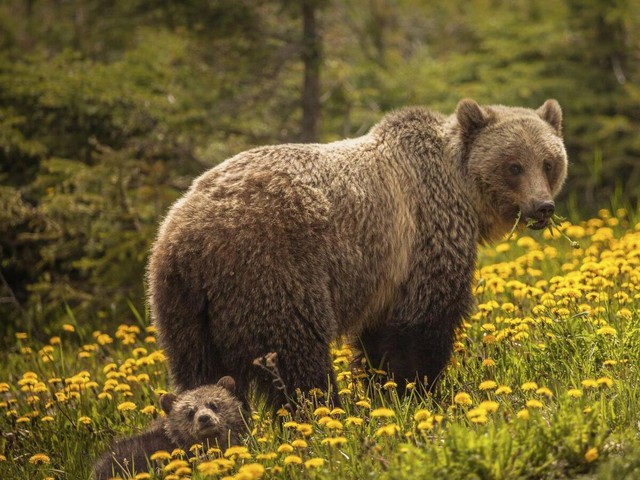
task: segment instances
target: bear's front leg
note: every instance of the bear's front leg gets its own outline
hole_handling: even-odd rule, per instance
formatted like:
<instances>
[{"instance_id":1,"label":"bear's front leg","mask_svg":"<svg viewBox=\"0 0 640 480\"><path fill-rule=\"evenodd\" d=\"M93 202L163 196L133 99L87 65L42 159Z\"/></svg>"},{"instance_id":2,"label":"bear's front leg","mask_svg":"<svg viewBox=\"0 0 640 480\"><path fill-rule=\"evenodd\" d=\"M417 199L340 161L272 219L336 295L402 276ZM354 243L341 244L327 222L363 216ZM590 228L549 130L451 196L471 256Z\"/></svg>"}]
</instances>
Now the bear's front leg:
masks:
<instances>
[{"instance_id":1,"label":"bear's front leg","mask_svg":"<svg viewBox=\"0 0 640 480\"><path fill-rule=\"evenodd\" d=\"M419 381L427 390L431 391L439 379L450 358L452 352L456 329L461 323L462 319L468 312L468 302L459 301L454 303L455 307L439 314L425 314L424 318L415 320L411 323L398 324L392 320L395 316L383 323L363 330L359 336L359 343L365 357L372 367L382 369L388 372L398 384L400 392L404 390L407 382Z\"/></svg>"}]
</instances>

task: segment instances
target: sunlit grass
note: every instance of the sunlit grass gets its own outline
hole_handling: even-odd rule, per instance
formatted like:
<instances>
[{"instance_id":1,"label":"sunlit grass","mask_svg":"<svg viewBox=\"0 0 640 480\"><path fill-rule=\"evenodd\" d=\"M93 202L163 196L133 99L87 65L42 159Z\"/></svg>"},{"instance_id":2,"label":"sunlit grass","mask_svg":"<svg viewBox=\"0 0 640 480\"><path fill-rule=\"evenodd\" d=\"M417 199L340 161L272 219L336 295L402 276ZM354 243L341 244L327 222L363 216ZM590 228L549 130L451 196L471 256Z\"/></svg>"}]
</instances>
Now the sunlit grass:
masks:
<instances>
[{"instance_id":1,"label":"sunlit grass","mask_svg":"<svg viewBox=\"0 0 640 480\"><path fill-rule=\"evenodd\" d=\"M436 394L426 396L412 383L405 398L397 396L397 383L382 371L370 372L375 381L366 384L349 370L350 349L338 344L332 351L342 408L326 407L319 391L295 419L285 411L277 412L282 421L275 421L257 405L245 444L222 451L213 448L194 461L180 452L161 452L152 458L162 474L136 478L255 478L273 476L284 478L517 478L577 476L586 472L606 478L640 473L640 442L637 437L640 373L640 224L631 224L624 212L600 212L600 216L573 226L565 222L559 228L583 248L575 249L560 235L526 233L482 251L474 290L479 306L458 334L454 356ZM136 433L158 415L158 395L168 389L164 354L156 347L152 327L143 328L135 317L113 330L89 332L71 315L58 334L43 342L17 333L14 348L4 356L0 381L0 478L87 478L96 457L114 436Z\"/></svg>"}]
</instances>

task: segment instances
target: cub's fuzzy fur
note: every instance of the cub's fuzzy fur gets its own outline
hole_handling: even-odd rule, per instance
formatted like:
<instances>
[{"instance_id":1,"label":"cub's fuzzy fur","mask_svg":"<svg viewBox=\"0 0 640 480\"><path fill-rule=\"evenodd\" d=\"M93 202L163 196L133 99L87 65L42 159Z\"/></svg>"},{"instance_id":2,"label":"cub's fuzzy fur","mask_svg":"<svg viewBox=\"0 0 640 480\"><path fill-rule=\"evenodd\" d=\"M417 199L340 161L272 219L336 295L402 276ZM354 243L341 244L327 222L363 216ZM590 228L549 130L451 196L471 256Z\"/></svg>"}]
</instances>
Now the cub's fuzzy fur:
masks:
<instances>
[{"instance_id":1,"label":"cub's fuzzy fur","mask_svg":"<svg viewBox=\"0 0 640 480\"><path fill-rule=\"evenodd\" d=\"M154 452L162 450L170 453L177 448L183 449L188 455L190 446L198 443L225 448L239 442L239 434L245 429L241 411L241 402L234 396L235 382L231 377L223 377L214 385L207 385L175 395L171 393L163 395L159 401L167 416L158 419L142 434L116 441L108 452L104 453L97 462L94 468L94 479L105 480L115 475L134 476L136 472L148 472L152 462L148 459Z\"/></svg>"},{"instance_id":2,"label":"cub's fuzzy fur","mask_svg":"<svg viewBox=\"0 0 640 480\"><path fill-rule=\"evenodd\" d=\"M553 197L559 192L567 173L567 159L561 136L562 111L556 100L549 100L537 110L500 106L480 106L472 100L462 100L450 117L415 106L390 113L365 136L328 144L291 144L258 148L239 154L203 174L173 206L161 226L148 263L149 300L159 339L167 354L174 384L185 390L227 374L237 378L239 396L245 401L249 382L254 381L275 408L286 400L252 364L253 359L275 351L278 356L278 368L288 391L335 387L328 343L340 335L350 335L374 365L387 369L399 380L425 380L428 388L435 382L450 357L455 329L474 306L471 287L478 243L498 239L511 229L520 210L524 222L535 228L544 228L553 212Z\"/></svg>"}]
</instances>

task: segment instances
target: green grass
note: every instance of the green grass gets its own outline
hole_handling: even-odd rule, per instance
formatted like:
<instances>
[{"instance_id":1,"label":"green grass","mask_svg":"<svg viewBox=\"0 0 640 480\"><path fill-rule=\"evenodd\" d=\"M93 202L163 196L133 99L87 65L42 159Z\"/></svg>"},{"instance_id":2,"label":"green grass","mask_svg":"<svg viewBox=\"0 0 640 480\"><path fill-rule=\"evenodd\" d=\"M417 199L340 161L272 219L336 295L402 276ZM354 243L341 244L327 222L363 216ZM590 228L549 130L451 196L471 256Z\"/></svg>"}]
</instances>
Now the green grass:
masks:
<instances>
[{"instance_id":1,"label":"green grass","mask_svg":"<svg viewBox=\"0 0 640 480\"><path fill-rule=\"evenodd\" d=\"M310 401L298 417L275 422L256 404L251 435L246 436L243 449L210 453L193 464L174 462L171 470L151 478L259 478L460 478L637 478L640 474L640 441L638 434L640 395L640 225L628 220L622 211L612 218L608 212L578 225L563 224L562 229L583 247L576 251L560 235L521 236L482 251L475 290L479 307L460 332L452 361L435 395L422 395L417 387L405 398L398 397L394 383L379 371L367 386L348 371L349 350L337 345L333 352L343 410L320 409L321 399ZM158 393L168 388L163 354L159 352L144 318L134 315L114 331L90 332L69 312L69 326L45 343L19 334L13 349L3 355L0 377L0 479L88 478L94 460L114 436L131 434L145 427L157 413ZM123 402L133 402L134 410L122 409Z\"/></svg>"}]
</instances>

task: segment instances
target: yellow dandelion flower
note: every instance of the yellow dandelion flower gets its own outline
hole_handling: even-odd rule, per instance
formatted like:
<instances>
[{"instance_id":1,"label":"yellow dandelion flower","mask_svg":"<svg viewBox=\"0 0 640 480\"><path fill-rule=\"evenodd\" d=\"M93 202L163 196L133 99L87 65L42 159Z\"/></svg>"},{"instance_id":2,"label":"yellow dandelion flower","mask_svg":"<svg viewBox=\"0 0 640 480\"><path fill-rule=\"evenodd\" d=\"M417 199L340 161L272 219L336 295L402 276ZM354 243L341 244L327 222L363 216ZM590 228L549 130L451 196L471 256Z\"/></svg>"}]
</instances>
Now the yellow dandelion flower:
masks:
<instances>
[{"instance_id":1,"label":"yellow dandelion flower","mask_svg":"<svg viewBox=\"0 0 640 480\"><path fill-rule=\"evenodd\" d=\"M325 426L325 425L333 420L330 416L324 416L326 417L322 417L318 420L318 424L321 426Z\"/></svg>"},{"instance_id":2,"label":"yellow dandelion flower","mask_svg":"<svg viewBox=\"0 0 640 480\"><path fill-rule=\"evenodd\" d=\"M283 424L284 429L285 428L296 428L298 425L299 424L295 421L288 421Z\"/></svg>"},{"instance_id":3,"label":"yellow dandelion flower","mask_svg":"<svg viewBox=\"0 0 640 480\"><path fill-rule=\"evenodd\" d=\"M186 451L180 448L176 448L172 450L171 455L173 457L182 457L186 456Z\"/></svg>"},{"instance_id":4,"label":"yellow dandelion flower","mask_svg":"<svg viewBox=\"0 0 640 480\"><path fill-rule=\"evenodd\" d=\"M7 460L5 455L0 454L0 462L5 461Z\"/></svg>"},{"instance_id":5,"label":"yellow dandelion flower","mask_svg":"<svg viewBox=\"0 0 640 480\"><path fill-rule=\"evenodd\" d=\"M293 452L294 449L293 446L287 443L280 445L277 450L278 453L288 453Z\"/></svg>"},{"instance_id":6,"label":"yellow dandelion flower","mask_svg":"<svg viewBox=\"0 0 640 480\"><path fill-rule=\"evenodd\" d=\"M27 333L23 332L16 332L15 334L15 338L18 340L26 340L28 337Z\"/></svg>"},{"instance_id":7,"label":"yellow dandelion flower","mask_svg":"<svg viewBox=\"0 0 640 480\"><path fill-rule=\"evenodd\" d=\"M92 423L92 419L90 417L86 416L82 416L80 417L79 417L78 421L83 424L88 425Z\"/></svg>"},{"instance_id":8,"label":"yellow dandelion flower","mask_svg":"<svg viewBox=\"0 0 640 480\"><path fill-rule=\"evenodd\" d=\"M362 408L365 408L370 409L371 407L370 403L368 401L364 400L359 400L361 401L356 402L356 406L358 406Z\"/></svg>"},{"instance_id":9,"label":"yellow dandelion flower","mask_svg":"<svg viewBox=\"0 0 640 480\"><path fill-rule=\"evenodd\" d=\"M147 472L143 472L135 475L134 480L147 480L151 478L151 475Z\"/></svg>"},{"instance_id":10,"label":"yellow dandelion flower","mask_svg":"<svg viewBox=\"0 0 640 480\"><path fill-rule=\"evenodd\" d=\"M478 416L486 416L488 412L484 408L478 407L472 409L467 412L467 416L470 420L471 419Z\"/></svg>"},{"instance_id":11,"label":"yellow dandelion flower","mask_svg":"<svg viewBox=\"0 0 640 480\"><path fill-rule=\"evenodd\" d=\"M296 428L296 430L300 433L305 436L310 436L313 432L313 428L310 424L304 423L300 423Z\"/></svg>"},{"instance_id":12,"label":"yellow dandelion flower","mask_svg":"<svg viewBox=\"0 0 640 480\"><path fill-rule=\"evenodd\" d=\"M333 447L342 445L348 442L347 438L341 436L339 437L332 437L326 438L321 441L321 444L325 444Z\"/></svg>"},{"instance_id":13,"label":"yellow dandelion flower","mask_svg":"<svg viewBox=\"0 0 640 480\"><path fill-rule=\"evenodd\" d=\"M459 393L455 395L454 400L455 403L463 405L470 405L473 403L469 394L464 392L459 392Z\"/></svg>"},{"instance_id":14,"label":"yellow dandelion flower","mask_svg":"<svg viewBox=\"0 0 640 480\"><path fill-rule=\"evenodd\" d=\"M553 394L550 389L549 389L545 387L540 387L542 388L538 388L536 391L537 394L547 396L548 398L552 398L553 396Z\"/></svg>"},{"instance_id":15,"label":"yellow dandelion flower","mask_svg":"<svg viewBox=\"0 0 640 480\"><path fill-rule=\"evenodd\" d=\"M596 380L594 379L586 379L582 381L581 384L584 388L596 388L598 385Z\"/></svg>"},{"instance_id":16,"label":"yellow dandelion flower","mask_svg":"<svg viewBox=\"0 0 640 480\"><path fill-rule=\"evenodd\" d=\"M482 382L479 384L479 389L482 390L492 390L496 388L497 388L497 384L495 381L491 380L487 380Z\"/></svg>"},{"instance_id":17,"label":"yellow dandelion flower","mask_svg":"<svg viewBox=\"0 0 640 480\"><path fill-rule=\"evenodd\" d=\"M618 331L614 328L610 326L605 326L596 330L596 334L604 336L616 336Z\"/></svg>"},{"instance_id":18,"label":"yellow dandelion flower","mask_svg":"<svg viewBox=\"0 0 640 480\"><path fill-rule=\"evenodd\" d=\"M309 469L314 468L318 468L324 465L324 459L316 457L308 460L304 462L304 464L305 468Z\"/></svg>"},{"instance_id":19,"label":"yellow dandelion flower","mask_svg":"<svg viewBox=\"0 0 640 480\"><path fill-rule=\"evenodd\" d=\"M45 454L39 453L34 455L29 458L29 463L34 464L49 464L50 462L50 457Z\"/></svg>"},{"instance_id":20,"label":"yellow dandelion flower","mask_svg":"<svg viewBox=\"0 0 640 480\"><path fill-rule=\"evenodd\" d=\"M331 410L330 415L341 415L346 414L346 411L341 408L335 408Z\"/></svg>"},{"instance_id":21,"label":"yellow dandelion flower","mask_svg":"<svg viewBox=\"0 0 640 480\"><path fill-rule=\"evenodd\" d=\"M69 332L73 332L75 331L75 327L73 325L66 323L67 324L63 324L62 327L63 331Z\"/></svg>"},{"instance_id":22,"label":"yellow dandelion flower","mask_svg":"<svg viewBox=\"0 0 640 480\"><path fill-rule=\"evenodd\" d=\"M376 430L375 436L393 436L397 434L400 430L399 426L395 424L391 424L380 427L377 431Z\"/></svg>"},{"instance_id":23,"label":"yellow dandelion flower","mask_svg":"<svg viewBox=\"0 0 640 480\"><path fill-rule=\"evenodd\" d=\"M265 467L258 463L250 463L244 465L240 467L239 472L241 474L249 475L249 478L254 479L260 478L265 472Z\"/></svg>"},{"instance_id":24,"label":"yellow dandelion flower","mask_svg":"<svg viewBox=\"0 0 640 480\"><path fill-rule=\"evenodd\" d=\"M317 407L314 412L314 416L321 417L326 416L330 414L330 409L326 407Z\"/></svg>"},{"instance_id":25,"label":"yellow dandelion flower","mask_svg":"<svg viewBox=\"0 0 640 480\"><path fill-rule=\"evenodd\" d=\"M370 414L371 416L372 417L387 417L385 418L393 417L395 416L395 412L391 409L387 408L379 408L372 410Z\"/></svg>"},{"instance_id":26,"label":"yellow dandelion flower","mask_svg":"<svg viewBox=\"0 0 640 480\"><path fill-rule=\"evenodd\" d=\"M180 468L186 467L188 466L188 462L184 460L178 459L174 459L164 466L164 471L170 472L176 470Z\"/></svg>"},{"instance_id":27,"label":"yellow dandelion flower","mask_svg":"<svg viewBox=\"0 0 640 480\"><path fill-rule=\"evenodd\" d=\"M149 457L151 461L162 460L169 460L171 457L170 453L166 451L162 450L161 450L154 453Z\"/></svg>"},{"instance_id":28,"label":"yellow dandelion flower","mask_svg":"<svg viewBox=\"0 0 640 480\"><path fill-rule=\"evenodd\" d=\"M301 439L296 439L291 442L291 446L295 448L302 449L306 448L308 447L308 443L305 440Z\"/></svg>"},{"instance_id":29,"label":"yellow dandelion flower","mask_svg":"<svg viewBox=\"0 0 640 480\"><path fill-rule=\"evenodd\" d=\"M248 448L241 446L232 446L227 449L224 453L224 458L228 458L232 456L238 456L242 458L250 458L250 454L249 453ZM249 454L249 457L245 456Z\"/></svg>"},{"instance_id":30,"label":"yellow dandelion flower","mask_svg":"<svg viewBox=\"0 0 640 480\"><path fill-rule=\"evenodd\" d=\"M618 364L619 363L615 360L607 360L603 362L604 367L605 366L614 366Z\"/></svg>"},{"instance_id":31,"label":"yellow dandelion flower","mask_svg":"<svg viewBox=\"0 0 640 480\"><path fill-rule=\"evenodd\" d=\"M25 416L22 416L16 419L16 423L28 423L32 420L30 418Z\"/></svg>"},{"instance_id":32,"label":"yellow dandelion flower","mask_svg":"<svg viewBox=\"0 0 640 480\"><path fill-rule=\"evenodd\" d=\"M590 448L585 454L585 460L590 463L596 460L599 456L599 454L597 448Z\"/></svg>"},{"instance_id":33,"label":"yellow dandelion flower","mask_svg":"<svg viewBox=\"0 0 640 480\"><path fill-rule=\"evenodd\" d=\"M288 416L290 412L286 409L285 408L281 408L276 411L276 414L281 417Z\"/></svg>"},{"instance_id":34,"label":"yellow dandelion flower","mask_svg":"<svg viewBox=\"0 0 640 480\"><path fill-rule=\"evenodd\" d=\"M434 425L434 419L432 418L428 418L430 419L423 420L418 423L417 428L420 430L426 430L428 431L433 429Z\"/></svg>"},{"instance_id":35,"label":"yellow dandelion flower","mask_svg":"<svg viewBox=\"0 0 640 480\"><path fill-rule=\"evenodd\" d=\"M277 453L273 452L269 452L267 453L257 454L255 458L257 459L255 460L271 460L277 457Z\"/></svg>"},{"instance_id":36,"label":"yellow dandelion flower","mask_svg":"<svg viewBox=\"0 0 640 480\"><path fill-rule=\"evenodd\" d=\"M302 464L302 459L298 456L294 455L290 455L286 457L285 456L284 463L285 465L296 464Z\"/></svg>"},{"instance_id":37,"label":"yellow dandelion flower","mask_svg":"<svg viewBox=\"0 0 640 480\"><path fill-rule=\"evenodd\" d=\"M494 401L491 401L487 400L489 401L484 401L479 404L479 407L485 410L490 413L492 413L496 412L499 408L499 403Z\"/></svg>"},{"instance_id":38,"label":"yellow dandelion flower","mask_svg":"<svg viewBox=\"0 0 640 480\"><path fill-rule=\"evenodd\" d=\"M356 417L350 416L345 419L345 422L347 426L354 425L359 426L363 424L363 419L359 417Z\"/></svg>"},{"instance_id":39,"label":"yellow dandelion flower","mask_svg":"<svg viewBox=\"0 0 640 480\"><path fill-rule=\"evenodd\" d=\"M583 395L582 391L578 389L572 388L573 389L569 389L567 393L570 397L574 398L578 398L582 396Z\"/></svg>"},{"instance_id":40,"label":"yellow dandelion flower","mask_svg":"<svg viewBox=\"0 0 640 480\"><path fill-rule=\"evenodd\" d=\"M345 395L350 395L352 394L352 390L348 388L343 388L337 393L342 396Z\"/></svg>"},{"instance_id":41,"label":"yellow dandelion flower","mask_svg":"<svg viewBox=\"0 0 640 480\"><path fill-rule=\"evenodd\" d=\"M536 390L539 388L537 383L535 382L524 382L526 383L522 384L521 389L524 391L532 390Z\"/></svg>"},{"instance_id":42,"label":"yellow dandelion flower","mask_svg":"<svg viewBox=\"0 0 640 480\"><path fill-rule=\"evenodd\" d=\"M530 416L529 412L526 408L519 411L518 411L516 415L518 419L527 420L528 420Z\"/></svg>"},{"instance_id":43,"label":"yellow dandelion flower","mask_svg":"<svg viewBox=\"0 0 640 480\"><path fill-rule=\"evenodd\" d=\"M487 367L494 367L496 364L494 360L490 358L488 358L484 360L483 359L482 366Z\"/></svg>"},{"instance_id":44,"label":"yellow dandelion flower","mask_svg":"<svg viewBox=\"0 0 640 480\"><path fill-rule=\"evenodd\" d=\"M408 382L405 387L405 389L410 391L411 390L415 389L416 385L416 382Z\"/></svg>"},{"instance_id":45,"label":"yellow dandelion flower","mask_svg":"<svg viewBox=\"0 0 640 480\"><path fill-rule=\"evenodd\" d=\"M157 408L153 405L148 405L140 410L140 412L146 415L151 415L157 412Z\"/></svg>"},{"instance_id":46,"label":"yellow dandelion flower","mask_svg":"<svg viewBox=\"0 0 640 480\"><path fill-rule=\"evenodd\" d=\"M596 380L597 385L600 386L612 387L614 382L613 381L611 378L607 377L601 377Z\"/></svg>"},{"instance_id":47,"label":"yellow dandelion flower","mask_svg":"<svg viewBox=\"0 0 640 480\"><path fill-rule=\"evenodd\" d=\"M533 399L526 401L526 406L530 408L539 409L543 407L543 403L538 400L534 399Z\"/></svg>"},{"instance_id":48,"label":"yellow dandelion flower","mask_svg":"<svg viewBox=\"0 0 640 480\"><path fill-rule=\"evenodd\" d=\"M425 409L421 409L421 410L416 411L414 415L414 420L417 421L422 421L427 419L431 417L431 413L430 411Z\"/></svg>"},{"instance_id":49,"label":"yellow dandelion flower","mask_svg":"<svg viewBox=\"0 0 640 480\"><path fill-rule=\"evenodd\" d=\"M54 421L54 417L52 416L46 415L48 416L43 416L41 419L42 422L50 422Z\"/></svg>"},{"instance_id":50,"label":"yellow dandelion flower","mask_svg":"<svg viewBox=\"0 0 640 480\"><path fill-rule=\"evenodd\" d=\"M387 381L383 386L383 388L388 390L397 388L397 383L393 381Z\"/></svg>"},{"instance_id":51,"label":"yellow dandelion flower","mask_svg":"<svg viewBox=\"0 0 640 480\"><path fill-rule=\"evenodd\" d=\"M486 423L488 419L486 415L480 415L472 418L469 420L473 423L480 424L484 424Z\"/></svg>"},{"instance_id":52,"label":"yellow dandelion flower","mask_svg":"<svg viewBox=\"0 0 640 480\"><path fill-rule=\"evenodd\" d=\"M325 425L327 429L331 430L335 430L339 431L343 430L343 426L341 422L339 420L335 419L330 419Z\"/></svg>"},{"instance_id":53,"label":"yellow dandelion flower","mask_svg":"<svg viewBox=\"0 0 640 480\"><path fill-rule=\"evenodd\" d=\"M234 461L224 458L220 458L215 460L214 461L222 471L226 471L229 470L234 467L235 464Z\"/></svg>"},{"instance_id":54,"label":"yellow dandelion flower","mask_svg":"<svg viewBox=\"0 0 640 480\"><path fill-rule=\"evenodd\" d=\"M129 411L134 410L137 408L135 403L131 402L122 402L117 406L117 410L122 411Z\"/></svg>"}]
</instances>

